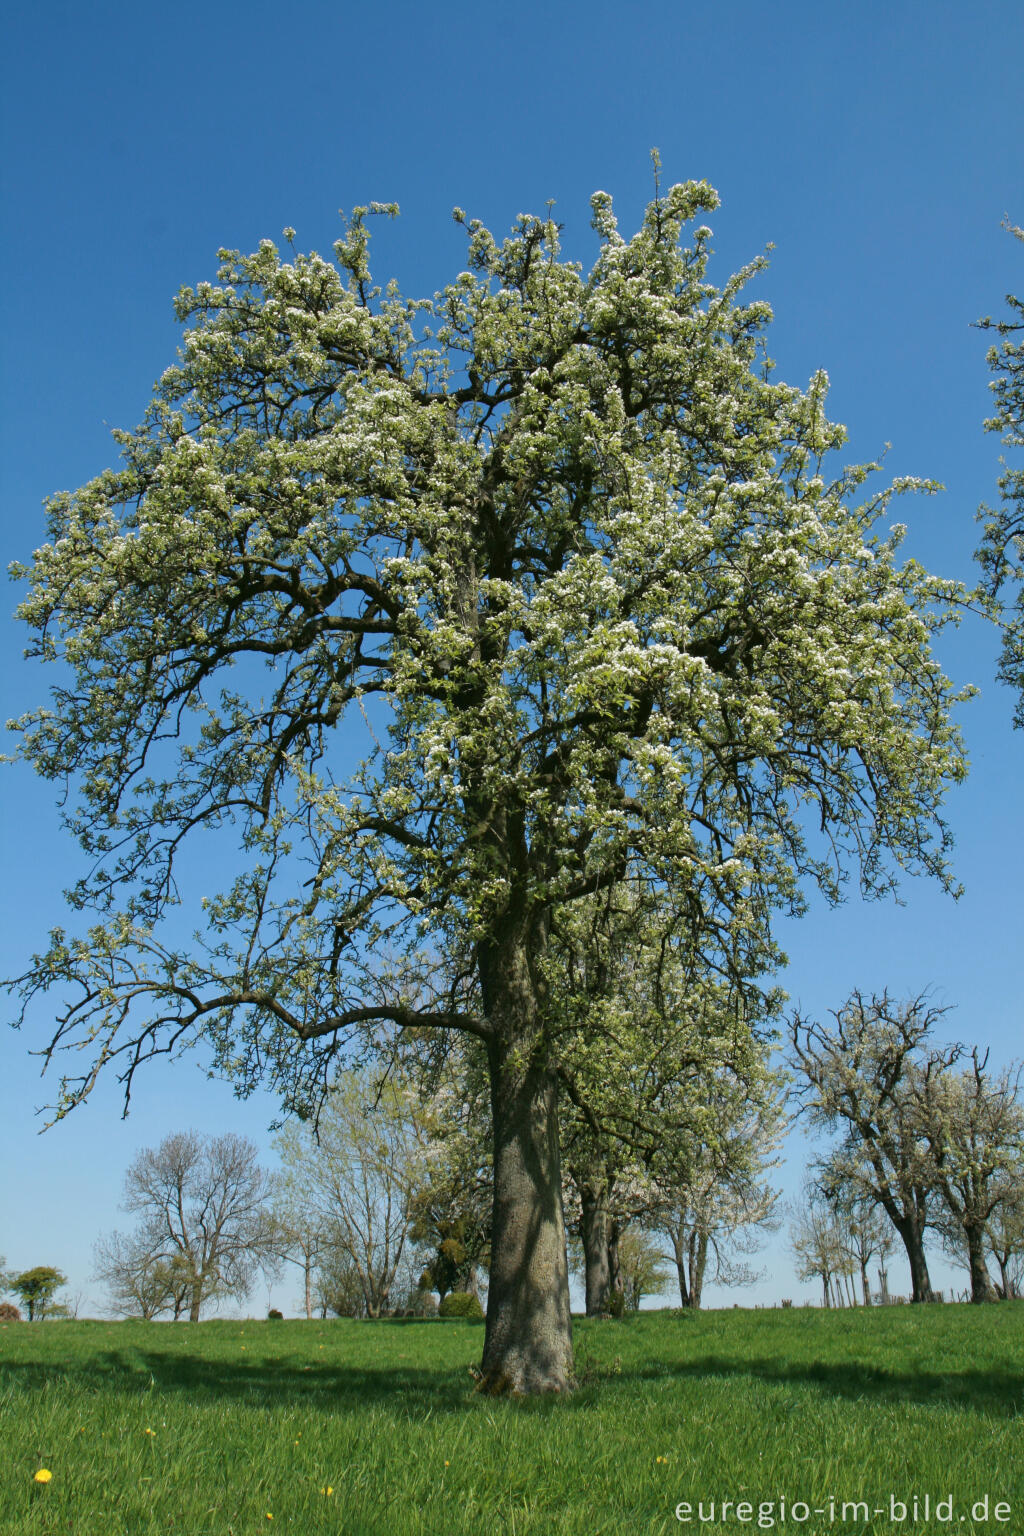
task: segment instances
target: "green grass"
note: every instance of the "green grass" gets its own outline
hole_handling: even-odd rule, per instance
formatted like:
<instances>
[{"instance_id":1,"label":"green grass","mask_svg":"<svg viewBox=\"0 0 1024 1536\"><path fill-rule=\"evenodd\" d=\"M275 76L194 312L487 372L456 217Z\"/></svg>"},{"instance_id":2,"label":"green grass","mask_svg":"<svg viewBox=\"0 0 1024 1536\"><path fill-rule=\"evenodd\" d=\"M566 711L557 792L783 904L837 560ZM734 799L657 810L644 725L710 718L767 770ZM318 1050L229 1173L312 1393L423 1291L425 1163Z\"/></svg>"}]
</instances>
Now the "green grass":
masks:
<instances>
[{"instance_id":1,"label":"green grass","mask_svg":"<svg viewBox=\"0 0 1024 1536\"><path fill-rule=\"evenodd\" d=\"M836 1497L836 1518L787 1519L780 1532L1024 1532L1024 1303L980 1308L944 1306L830 1313L808 1309L716 1312L687 1319L649 1312L621 1323L576 1323L577 1363L585 1382L569 1401L495 1402L474 1395L470 1369L480 1358L482 1327L463 1322L211 1322L198 1325L77 1323L11 1324L0 1330L0 1531L3 1536L171 1536L238 1536L288 1531L295 1536L481 1536L757 1530L757 1503L783 1498L824 1507ZM839 1520L839 1501L866 1499L872 1508L925 1495L955 1499L953 1523ZM751 1500L752 1520L676 1523L677 1502ZM974 1522L969 1506L989 1495L989 1522ZM990 1510L999 1499L1012 1505L1011 1520L997 1524ZM53 1473L47 1486L33 1482L41 1465Z\"/></svg>"}]
</instances>

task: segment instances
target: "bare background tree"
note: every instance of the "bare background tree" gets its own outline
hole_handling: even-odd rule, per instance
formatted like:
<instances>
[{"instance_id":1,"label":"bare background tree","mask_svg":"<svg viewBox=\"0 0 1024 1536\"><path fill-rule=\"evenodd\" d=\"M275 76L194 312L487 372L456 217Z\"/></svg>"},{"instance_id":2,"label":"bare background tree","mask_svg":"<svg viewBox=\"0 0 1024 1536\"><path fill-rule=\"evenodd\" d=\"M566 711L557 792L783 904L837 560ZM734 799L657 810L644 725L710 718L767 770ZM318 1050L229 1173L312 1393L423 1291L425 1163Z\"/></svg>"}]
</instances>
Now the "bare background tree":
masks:
<instances>
[{"instance_id":1,"label":"bare background tree","mask_svg":"<svg viewBox=\"0 0 1024 1536\"><path fill-rule=\"evenodd\" d=\"M233 1134L205 1138L193 1132L180 1132L165 1138L158 1148L143 1150L129 1167L125 1180L124 1208L142 1217L136 1240L152 1259L177 1264L179 1273L187 1277L190 1321L198 1321L203 1306L224 1296L242 1299L248 1295L258 1270L276 1263L270 1218L267 1211L268 1179L258 1162L258 1149L246 1138Z\"/></svg>"}]
</instances>

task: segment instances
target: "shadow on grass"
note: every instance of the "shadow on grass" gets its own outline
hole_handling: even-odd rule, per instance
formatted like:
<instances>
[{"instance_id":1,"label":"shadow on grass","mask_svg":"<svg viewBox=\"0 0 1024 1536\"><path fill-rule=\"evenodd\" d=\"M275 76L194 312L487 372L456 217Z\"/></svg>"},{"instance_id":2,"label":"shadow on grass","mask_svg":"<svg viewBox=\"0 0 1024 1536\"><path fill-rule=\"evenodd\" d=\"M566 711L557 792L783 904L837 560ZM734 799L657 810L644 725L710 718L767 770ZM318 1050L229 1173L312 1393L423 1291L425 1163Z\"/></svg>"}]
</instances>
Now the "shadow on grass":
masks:
<instances>
[{"instance_id":1,"label":"shadow on grass","mask_svg":"<svg viewBox=\"0 0 1024 1536\"><path fill-rule=\"evenodd\" d=\"M477 1400L468 1365L407 1366L390 1361L378 1367L357 1362L315 1362L283 1356L239 1361L186 1352L137 1349L99 1351L83 1360L64 1360L62 1364L9 1360L0 1365L0 1382L31 1391L61 1383L82 1391L146 1395L153 1391L185 1396L198 1404L225 1399L271 1406L313 1405L344 1411L386 1405L399 1414L463 1411ZM644 1383L674 1379L681 1384L733 1379L737 1387L751 1380L878 1404L895 1402L957 1406L1000 1419L1024 1414L1024 1374L1018 1369L982 1368L951 1371L896 1370L857 1362L831 1362L767 1357L738 1359L710 1354L686 1361L647 1361L607 1375L599 1360L593 1361L594 1379L571 1399L547 1398L526 1401L520 1406L532 1412L599 1406L603 1400L627 1397Z\"/></svg>"},{"instance_id":2,"label":"shadow on grass","mask_svg":"<svg viewBox=\"0 0 1024 1536\"><path fill-rule=\"evenodd\" d=\"M477 1395L469 1366L442 1364L432 1368L389 1364L377 1368L356 1363L328 1362L312 1364L277 1358L240 1363L192 1354L107 1350L84 1361L66 1361L58 1365L32 1361L7 1361L0 1364L0 1385L31 1391L54 1388L59 1383L75 1390L102 1394L119 1393L144 1397L152 1393L180 1395L199 1405L228 1399L251 1406L284 1407L296 1405L346 1412L381 1406L401 1416L464 1411L475 1404L493 1404L493 1400ZM574 1400L546 1397L522 1401L520 1408L546 1414ZM580 1406L594 1401L592 1390L580 1393Z\"/></svg>"},{"instance_id":3,"label":"shadow on grass","mask_svg":"<svg viewBox=\"0 0 1024 1536\"><path fill-rule=\"evenodd\" d=\"M666 1377L696 1381L712 1378L757 1379L773 1385L807 1387L841 1398L879 1403L896 1402L964 1407L995 1417L1013 1417L1024 1413L1024 1372L989 1366L970 1370L901 1371L854 1362L796 1361L790 1359L762 1358L737 1359L708 1355L687 1362L669 1361L647 1364L628 1373L633 1381L664 1381Z\"/></svg>"}]
</instances>

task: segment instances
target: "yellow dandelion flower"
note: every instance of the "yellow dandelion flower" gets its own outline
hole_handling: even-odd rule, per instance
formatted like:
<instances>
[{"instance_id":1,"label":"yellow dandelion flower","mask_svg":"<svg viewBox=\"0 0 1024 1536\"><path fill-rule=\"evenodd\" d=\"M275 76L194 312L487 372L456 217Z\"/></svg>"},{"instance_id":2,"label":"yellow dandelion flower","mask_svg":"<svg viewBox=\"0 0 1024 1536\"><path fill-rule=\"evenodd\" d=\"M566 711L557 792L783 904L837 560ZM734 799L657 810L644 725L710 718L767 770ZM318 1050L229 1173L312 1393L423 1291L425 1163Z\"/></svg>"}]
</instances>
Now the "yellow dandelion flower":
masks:
<instances>
[{"instance_id":1,"label":"yellow dandelion flower","mask_svg":"<svg viewBox=\"0 0 1024 1536\"><path fill-rule=\"evenodd\" d=\"M52 1472L46 1468L39 1468L34 1475L34 1482L41 1484L45 1484L52 1480Z\"/></svg>"},{"instance_id":2,"label":"yellow dandelion flower","mask_svg":"<svg viewBox=\"0 0 1024 1536\"><path fill-rule=\"evenodd\" d=\"M658 1456L655 1461L659 1464L667 1464L668 1457L662 1456Z\"/></svg>"},{"instance_id":3,"label":"yellow dandelion flower","mask_svg":"<svg viewBox=\"0 0 1024 1536\"><path fill-rule=\"evenodd\" d=\"M329 1485L320 1489L320 1494L329 1497L333 1495L333 1487Z\"/></svg>"}]
</instances>

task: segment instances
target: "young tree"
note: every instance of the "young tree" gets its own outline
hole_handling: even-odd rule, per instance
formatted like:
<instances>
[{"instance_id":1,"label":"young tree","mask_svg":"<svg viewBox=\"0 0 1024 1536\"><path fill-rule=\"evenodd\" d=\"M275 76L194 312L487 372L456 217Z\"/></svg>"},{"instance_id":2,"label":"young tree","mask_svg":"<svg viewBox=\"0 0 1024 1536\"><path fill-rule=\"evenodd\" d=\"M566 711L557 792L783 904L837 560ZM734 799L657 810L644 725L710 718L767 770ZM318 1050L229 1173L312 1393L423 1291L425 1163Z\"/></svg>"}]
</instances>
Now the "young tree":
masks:
<instances>
[{"instance_id":1,"label":"young tree","mask_svg":"<svg viewBox=\"0 0 1024 1536\"><path fill-rule=\"evenodd\" d=\"M412 1193L418 1184L425 1137L409 1089L388 1078L374 1085L372 1075L351 1070L339 1076L321 1110L315 1130L295 1124L286 1128L277 1141L283 1164L310 1202L306 1220L319 1219L326 1237L326 1248L339 1256L346 1275L351 1267L360 1284L366 1316L377 1317L387 1310L398 1270L410 1238Z\"/></svg>"},{"instance_id":2,"label":"young tree","mask_svg":"<svg viewBox=\"0 0 1024 1536\"><path fill-rule=\"evenodd\" d=\"M662 1294L668 1286L670 1275L664 1268L664 1256L655 1235L635 1225L622 1230L618 1240L618 1254L622 1277L623 1304L630 1310L637 1311L644 1296Z\"/></svg>"},{"instance_id":3,"label":"young tree","mask_svg":"<svg viewBox=\"0 0 1024 1536\"><path fill-rule=\"evenodd\" d=\"M273 1263L271 1228L266 1209L268 1190L266 1175L258 1163L258 1149L246 1138L233 1134L205 1138L193 1132L171 1134L156 1149L144 1149L129 1167L125 1179L124 1208L143 1217L141 1240L151 1253L168 1263L178 1258L177 1274L186 1273L190 1321L198 1322L203 1305L218 1296L244 1297L250 1290L257 1267Z\"/></svg>"},{"instance_id":4,"label":"young tree","mask_svg":"<svg viewBox=\"0 0 1024 1536\"><path fill-rule=\"evenodd\" d=\"M176 310L191 327L139 430L118 434L124 466L49 504L50 539L18 573L32 582L20 612L34 633L31 654L69 667L50 704L20 721L22 755L43 775L78 788L68 821L92 860L72 904L99 910L83 938L56 931L20 982L24 1005L52 986L70 991L47 1054L88 1045L93 1063L61 1086L58 1115L82 1100L102 1065L121 1062L127 1091L140 1062L202 1034L242 1091L264 1078L291 1109L311 1110L351 1035L383 1026L468 1030L485 1043L493 1120L492 1258L481 1384L490 1391L565 1390L573 1376L558 1137L558 1077L544 961L558 914L634 871L657 886L720 968L752 975L771 954L772 912L798 908L803 878L836 899L851 865L869 892L890 890L901 869L948 877L941 798L966 769L948 711L955 695L930 654L930 634L950 616L959 589L897 559L902 530L887 527L893 490L931 488L913 479L856 499L868 469L821 472L845 433L824 417L825 375L804 391L774 382L758 347L770 308L740 297L759 260L717 290L706 280L709 228L681 229L719 200L705 181L660 189L630 241L620 235L607 193L591 199L599 250L590 276L560 257L556 224L523 215L503 242L466 216L468 266L431 301L372 286L365 209L355 210L331 264L316 256L224 253L219 284L181 290ZM236 825L238 878L206 901L208 938L179 948L165 919L177 899L178 851L198 830ZM446 958L444 985L413 995L381 956L414 949ZM367 756L356 764L351 732L367 724Z\"/></svg>"},{"instance_id":5,"label":"young tree","mask_svg":"<svg viewBox=\"0 0 1024 1536\"><path fill-rule=\"evenodd\" d=\"M680 1306L698 1309L701 1303L709 1257L714 1281L725 1285L752 1283L758 1276L737 1256L755 1251L760 1233L774 1228L778 1194L764 1180L765 1173L779 1161L772 1158L785 1124L779 1076L766 1070L745 1081L723 1075L706 1096L704 1116L697 1120L687 1153L676 1161L664 1160L654 1175L654 1199L647 1219L652 1228L670 1240L680 1291Z\"/></svg>"},{"instance_id":6,"label":"young tree","mask_svg":"<svg viewBox=\"0 0 1024 1536\"><path fill-rule=\"evenodd\" d=\"M1012 583L1017 589L1005 630L998 676L1019 692L1014 724L1024 728L1024 467L1006 467L998 482L1002 505L996 510L983 506L980 514L988 515L978 556L984 572L985 584L993 601L998 602L1001 591ZM986 360L996 377L990 383L996 402L996 413L984 422L987 430L1000 433L1007 447L1024 449L1024 339L1014 340L1024 334L1024 301L1010 293L1006 299L1012 318L995 321L989 316L979 322L981 328L995 331L1000 340L989 348ZM1024 229L1006 222L1010 233L1024 243ZM1000 615L1006 615L1006 606L1000 605Z\"/></svg>"},{"instance_id":7,"label":"young tree","mask_svg":"<svg viewBox=\"0 0 1024 1536\"><path fill-rule=\"evenodd\" d=\"M842 1302L838 1288L833 1291L834 1282L850 1262L842 1231L834 1213L813 1182L805 1185L802 1201L790 1204L790 1243L797 1262L798 1278L802 1280L821 1278L823 1289L823 1304L827 1309Z\"/></svg>"},{"instance_id":8,"label":"young tree","mask_svg":"<svg viewBox=\"0 0 1024 1536\"><path fill-rule=\"evenodd\" d=\"M301 1270L303 1279L303 1304L307 1320L312 1320L314 1309L315 1277L319 1260L328 1247L330 1239L329 1223L317 1206L315 1193L308 1178L306 1164L286 1156L283 1167L269 1178L270 1247L280 1261L294 1264Z\"/></svg>"},{"instance_id":9,"label":"young tree","mask_svg":"<svg viewBox=\"0 0 1024 1536\"><path fill-rule=\"evenodd\" d=\"M862 1184L849 1179L844 1172L833 1169L827 1162L818 1174L818 1184L834 1214L844 1247L860 1271L863 1305L871 1306L872 1294L867 1267L873 1257L878 1261L880 1275L885 1273L884 1267L894 1245L892 1225L885 1211L866 1194Z\"/></svg>"},{"instance_id":10,"label":"young tree","mask_svg":"<svg viewBox=\"0 0 1024 1536\"><path fill-rule=\"evenodd\" d=\"M924 1059L923 1042L946 1009L928 1006L921 996L899 1005L884 994L866 999L856 990L841 1009L832 1013L833 1028L794 1015L789 1026L794 1064L804 1080L798 1092L815 1123L846 1128L843 1143L829 1156L830 1183L858 1192L885 1210L905 1246L910 1267L913 1301L933 1299L923 1243L934 1186L934 1171L919 1112L918 1081Z\"/></svg>"},{"instance_id":11,"label":"young tree","mask_svg":"<svg viewBox=\"0 0 1024 1536\"><path fill-rule=\"evenodd\" d=\"M57 1310L52 1304L52 1299L60 1287L67 1284L67 1278L56 1268L49 1266L37 1266L29 1270L8 1277L9 1289L19 1296L27 1308L29 1321L42 1320L47 1314Z\"/></svg>"}]
</instances>

